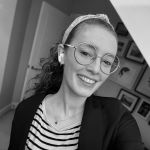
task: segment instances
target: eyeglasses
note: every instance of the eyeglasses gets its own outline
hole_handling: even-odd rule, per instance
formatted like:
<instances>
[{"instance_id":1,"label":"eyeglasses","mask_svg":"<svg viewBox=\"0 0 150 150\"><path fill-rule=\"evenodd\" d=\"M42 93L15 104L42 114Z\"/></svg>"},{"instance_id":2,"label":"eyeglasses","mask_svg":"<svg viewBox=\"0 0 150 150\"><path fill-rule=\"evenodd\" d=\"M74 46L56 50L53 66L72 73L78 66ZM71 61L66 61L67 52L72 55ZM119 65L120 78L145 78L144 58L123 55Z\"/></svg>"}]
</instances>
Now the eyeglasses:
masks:
<instances>
[{"instance_id":1,"label":"eyeglasses","mask_svg":"<svg viewBox=\"0 0 150 150\"><path fill-rule=\"evenodd\" d=\"M102 57L97 56L96 52L96 48L93 45L85 43L80 43L79 45L75 46L68 44L64 44L64 46L68 46L69 47L74 48L74 56L76 61L80 64L85 66L88 65L92 64L98 57L101 58L100 61L100 68L103 73L109 75L113 73L118 69L120 62L118 57L113 55L109 53L104 54Z\"/></svg>"}]
</instances>

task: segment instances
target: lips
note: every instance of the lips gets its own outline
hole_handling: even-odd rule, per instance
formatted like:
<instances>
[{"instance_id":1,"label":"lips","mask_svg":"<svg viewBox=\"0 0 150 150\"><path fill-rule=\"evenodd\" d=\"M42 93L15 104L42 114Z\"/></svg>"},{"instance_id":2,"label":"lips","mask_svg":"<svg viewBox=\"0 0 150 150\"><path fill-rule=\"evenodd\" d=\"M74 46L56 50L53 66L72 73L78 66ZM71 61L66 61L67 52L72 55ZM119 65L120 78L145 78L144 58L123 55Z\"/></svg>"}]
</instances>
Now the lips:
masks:
<instances>
[{"instance_id":1,"label":"lips","mask_svg":"<svg viewBox=\"0 0 150 150\"><path fill-rule=\"evenodd\" d=\"M80 75L78 75L81 80L89 84L93 84L96 83L96 80L90 78L86 76Z\"/></svg>"}]
</instances>

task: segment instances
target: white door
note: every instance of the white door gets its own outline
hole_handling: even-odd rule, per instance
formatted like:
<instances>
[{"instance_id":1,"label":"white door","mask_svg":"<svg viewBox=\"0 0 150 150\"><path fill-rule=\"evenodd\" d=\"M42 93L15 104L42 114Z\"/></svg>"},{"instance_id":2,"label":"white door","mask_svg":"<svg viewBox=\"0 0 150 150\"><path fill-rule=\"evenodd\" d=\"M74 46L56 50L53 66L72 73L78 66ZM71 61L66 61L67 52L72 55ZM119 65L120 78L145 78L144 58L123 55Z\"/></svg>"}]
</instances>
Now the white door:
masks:
<instances>
[{"instance_id":1,"label":"white door","mask_svg":"<svg viewBox=\"0 0 150 150\"><path fill-rule=\"evenodd\" d=\"M63 13L59 10L53 7L49 4L45 2L42 3L42 4L40 13L37 26L35 35L33 43L30 57L27 70L23 88L21 96L21 100L30 96L34 93L30 91L26 93L27 90L31 88L34 83L33 82L32 78L36 76L35 75L39 73L40 68L41 68L39 64L41 58L49 57L48 56L50 47L57 42L61 35L65 27L69 21L69 17L65 14Z\"/></svg>"}]
</instances>

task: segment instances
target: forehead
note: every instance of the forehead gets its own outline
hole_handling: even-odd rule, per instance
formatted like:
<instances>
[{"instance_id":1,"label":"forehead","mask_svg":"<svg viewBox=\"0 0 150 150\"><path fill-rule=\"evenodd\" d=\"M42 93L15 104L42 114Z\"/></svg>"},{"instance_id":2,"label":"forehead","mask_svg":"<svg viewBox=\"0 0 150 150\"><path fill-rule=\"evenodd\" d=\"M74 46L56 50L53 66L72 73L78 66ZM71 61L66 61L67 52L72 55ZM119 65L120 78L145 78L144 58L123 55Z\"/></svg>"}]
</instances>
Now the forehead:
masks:
<instances>
[{"instance_id":1,"label":"forehead","mask_svg":"<svg viewBox=\"0 0 150 150\"><path fill-rule=\"evenodd\" d=\"M98 53L110 53L114 55L116 54L117 50L117 40L113 33L105 27L101 25L95 25L89 24L91 25L85 24L81 24L77 29L74 35L73 39L71 43L74 43L72 44L76 45L80 43L85 42L94 46L98 51Z\"/></svg>"}]
</instances>

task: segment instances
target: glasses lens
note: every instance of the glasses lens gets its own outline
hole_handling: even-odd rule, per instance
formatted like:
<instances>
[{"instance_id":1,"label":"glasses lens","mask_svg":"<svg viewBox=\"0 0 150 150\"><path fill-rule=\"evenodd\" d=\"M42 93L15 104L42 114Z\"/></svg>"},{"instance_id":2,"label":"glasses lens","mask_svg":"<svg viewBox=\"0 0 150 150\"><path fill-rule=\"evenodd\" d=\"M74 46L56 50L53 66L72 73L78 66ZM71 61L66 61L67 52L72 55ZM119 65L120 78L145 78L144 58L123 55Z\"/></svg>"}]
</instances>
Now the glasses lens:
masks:
<instances>
[{"instance_id":1,"label":"glasses lens","mask_svg":"<svg viewBox=\"0 0 150 150\"><path fill-rule=\"evenodd\" d=\"M118 69L119 65L119 58L116 56L113 63L111 67L110 73L112 73L116 71Z\"/></svg>"},{"instance_id":2,"label":"glasses lens","mask_svg":"<svg viewBox=\"0 0 150 150\"><path fill-rule=\"evenodd\" d=\"M106 74L110 74L116 71L119 65L119 61L118 57L114 56L110 54L108 54L104 55L101 59L101 65L100 65L102 72Z\"/></svg>"},{"instance_id":3,"label":"glasses lens","mask_svg":"<svg viewBox=\"0 0 150 150\"><path fill-rule=\"evenodd\" d=\"M97 57L95 47L89 44L83 43L81 44L79 44L76 48L74 54L76 60L79 64L84 65L88 65L94 62ZM101 58L100 67L102 72L106 74L110 74L116 71L119 65L119 61L118 57L115 56L111 54L106 54Z\"/></svg>"},{"instance_id":4,"label":"glasses lens","mask_svg":"<svg viewBox=\"0 0 150 150\"><path fill-rule=\"evenodd\" d=\"M81 43L83 44L78 45L75 51L75 58L79 64L86 65L90 64L90 62L91 64L95 56L95 48L91 45L85 43Z\"/></svg>"}]
</instances>

